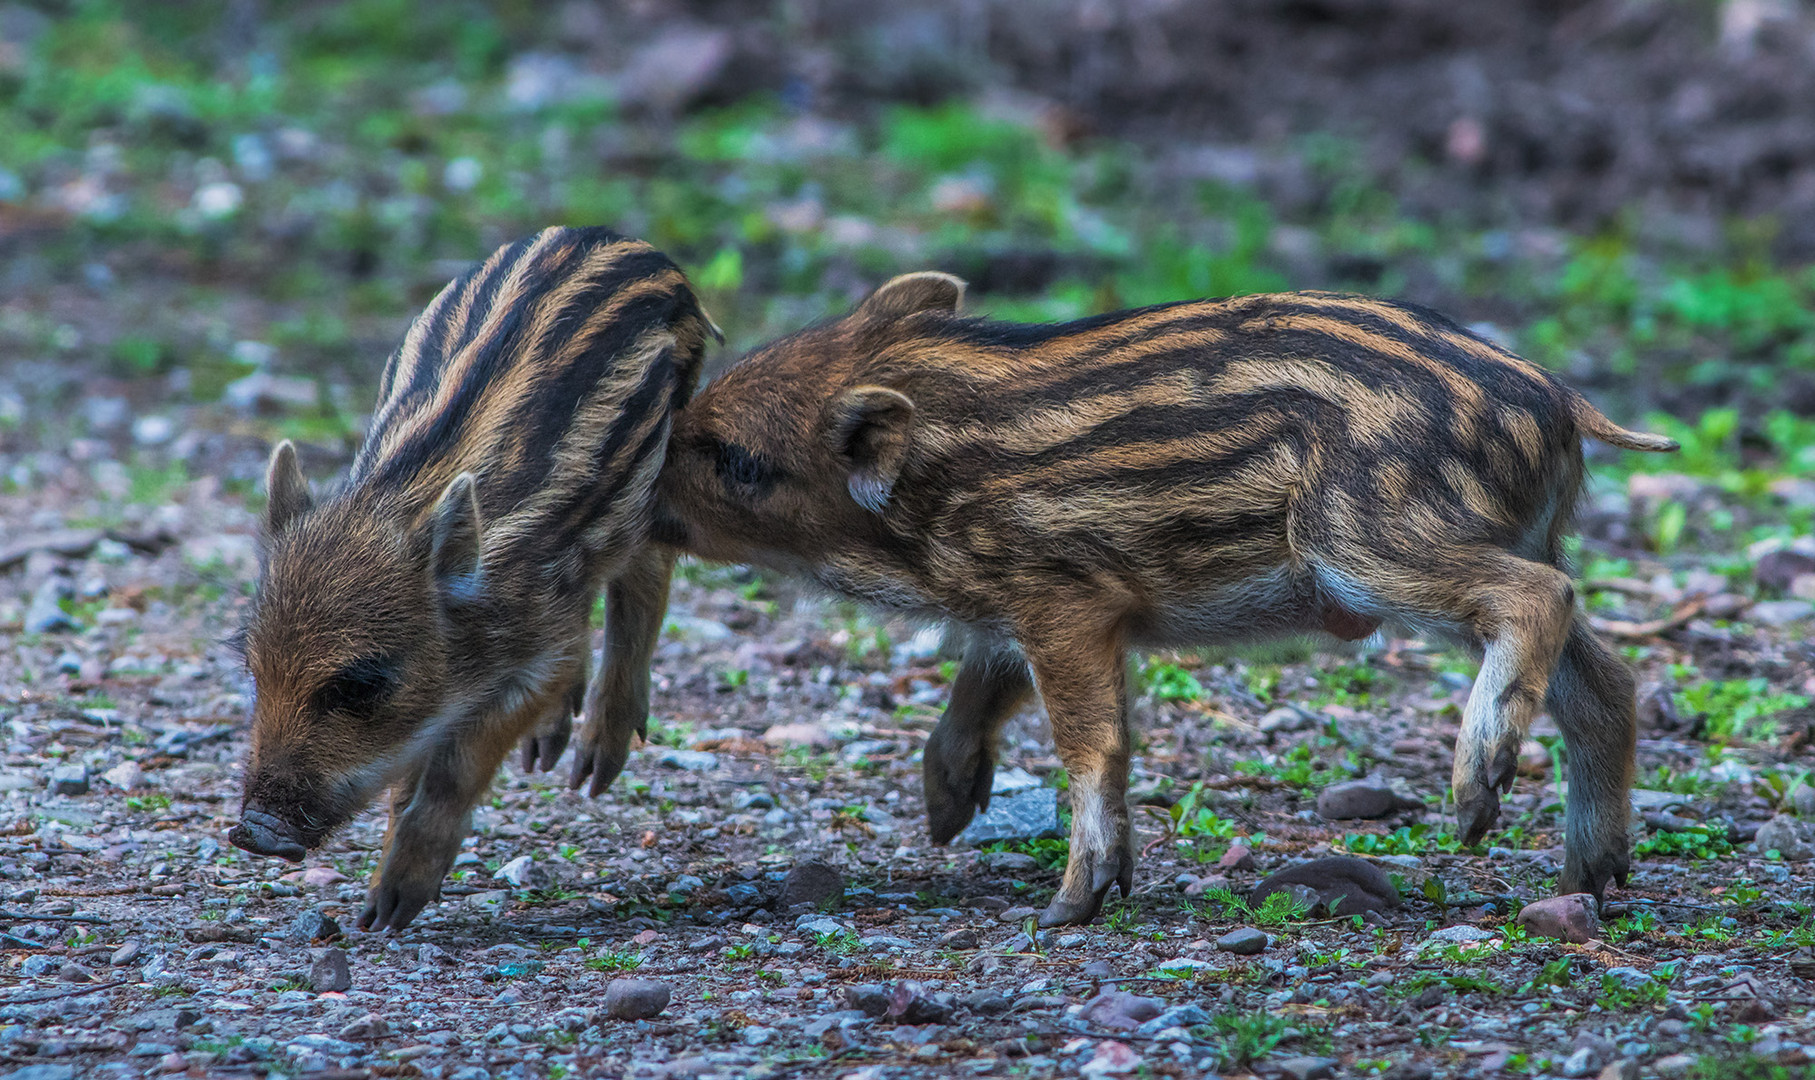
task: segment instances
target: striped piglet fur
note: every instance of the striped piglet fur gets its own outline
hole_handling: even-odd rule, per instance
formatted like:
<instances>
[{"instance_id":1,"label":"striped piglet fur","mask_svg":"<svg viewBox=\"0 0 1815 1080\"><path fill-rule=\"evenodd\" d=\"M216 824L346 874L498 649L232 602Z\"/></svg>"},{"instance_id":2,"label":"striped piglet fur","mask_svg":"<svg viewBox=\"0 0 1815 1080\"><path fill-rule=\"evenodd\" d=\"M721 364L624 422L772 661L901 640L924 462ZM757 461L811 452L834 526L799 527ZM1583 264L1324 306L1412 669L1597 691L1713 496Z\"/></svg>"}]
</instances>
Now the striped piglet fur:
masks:
<instances>
[{"instance_id":1,"label":"striped piglet fur","mask_svg":"<svg viewBox=\"0 0 1815 1080\"><path fill-rule=\"evenodd\" d=\"M241 818L230 839L247 850L299 860L389 787L391 819L360 926L400 929L434 898L470 826L470 814L512 746L524 741L527 760L550 766L563 750L574 711L586 709L577 754L583 774L614 775L647 714L649 657L666 599L672 556L648 543L654 480L663 462L673 415L695 388L710 324L682 272L652 246L599 229L552 228L501 249L442 291L413 324L384 371L371 429L343 485L322 499L313 496L288 442L277 447L269 467L261 579L242 641L256 691ZM590 611L602 587L612 616L599 675L587 693Z\"/></svg>"},{"instance_id":2,"label":"striped piglet fur","mask_svg":"<svg viewBox=\"0 0 1815 1080\"><path fill-rule=\"evenodd\" d=\"M1628 868L1627 816L1636 728L1632 677L1578 612L1562 544L1582 482L1584 438L1640 450L1672 450L1669 440L1619 428L1551 374L1433 312L1410 305L1345 295L1297 293L1171 304L1055 325L1006 324L961 315L962 281L931 272L892 280L845 317L759 348L705 388L680 415L658 487L658 536L705 557L795 572L844 595L954 624L969 640L947 710L925 749L924 785L933 839L948 842L988 803L1001 725L1037 688L1070 783L1073 818L1069 865L1042 924L1088 923L1113 885L1129 890L1134 864L1126 798L1130 749L1127 654L1131 648L1194 646L1308 631L1361 640L1389 622L1465 644L1483 658L1457 744L1452 785L1464 838L1472 844L1494 825L1528 725L1548 705L1566 740L1570 778L1563 891L1601 891Z\"/></svg>"}]
</instances>

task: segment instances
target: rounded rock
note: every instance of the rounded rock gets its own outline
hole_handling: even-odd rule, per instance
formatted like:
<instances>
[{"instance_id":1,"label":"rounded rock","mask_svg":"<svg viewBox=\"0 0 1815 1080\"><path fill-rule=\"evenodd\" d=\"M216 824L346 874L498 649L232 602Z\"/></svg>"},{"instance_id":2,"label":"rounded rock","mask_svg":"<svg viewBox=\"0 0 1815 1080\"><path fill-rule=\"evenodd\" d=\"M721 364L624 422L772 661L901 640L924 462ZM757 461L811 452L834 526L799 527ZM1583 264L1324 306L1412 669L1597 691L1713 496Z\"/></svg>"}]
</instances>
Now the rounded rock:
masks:
<instances>
[{"instance_id":1,"label":"rounded rock","mask_svg":"<svg viewBox=\"0 0 1815 1080\"><path fill-rule=\"evenodd\" d=\"M1263 931L1254 928L1244 927L1221 936L1216 943L1216 949L1237 955L1248 956L1257 955L1266 949L1270 941L1269 935Z\"/></svg>"},{"instance_id":2,"label":"rounded rock","mask_svg":"<svg viewBox=\"0 0 1815 1080\"><path fill-rule=\"evenodd\" d=\"M617 1019L628 1020L650 1019L660 1014L670 1004L671 990L667 985L652 980L632 979L616 979L608 985L603 1008L607 1014Z\"/></svg>"}]
</instances>

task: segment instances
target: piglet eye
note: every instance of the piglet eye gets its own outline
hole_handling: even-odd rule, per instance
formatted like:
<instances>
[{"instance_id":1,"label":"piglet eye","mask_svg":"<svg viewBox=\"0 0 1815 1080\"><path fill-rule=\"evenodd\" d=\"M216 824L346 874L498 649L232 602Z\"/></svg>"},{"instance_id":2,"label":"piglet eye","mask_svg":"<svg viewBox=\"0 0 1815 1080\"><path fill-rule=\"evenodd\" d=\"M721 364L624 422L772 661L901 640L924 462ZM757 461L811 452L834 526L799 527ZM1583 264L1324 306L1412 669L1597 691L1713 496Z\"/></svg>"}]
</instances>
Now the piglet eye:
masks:
<instances>
[{"instance_id":1,"label":"piglet eye","mask_svg":"<svg viewBox=\"0 0 1815 1080\"><path fill-rule=\"evenodd\" d=\"M354 661L335 673L315 694L314 705L319 713L337 712L354 715L368 715L384 703L394 691L397 679L396 665L384 657L368 657Z\"/></svg>"},{"instance_id":2,"label":"piglet eye","mask_svg":"<svg viewBox=\"0 0 1815 1080\"><path fill-rule=\"evenodd\" d=\"M733 444L724 444L718 450L717 470L721 478L731 485L747 488L755 488L764 486L773 480L773 471L769 465L743 447Z\"/></svg>"}]
</instances>

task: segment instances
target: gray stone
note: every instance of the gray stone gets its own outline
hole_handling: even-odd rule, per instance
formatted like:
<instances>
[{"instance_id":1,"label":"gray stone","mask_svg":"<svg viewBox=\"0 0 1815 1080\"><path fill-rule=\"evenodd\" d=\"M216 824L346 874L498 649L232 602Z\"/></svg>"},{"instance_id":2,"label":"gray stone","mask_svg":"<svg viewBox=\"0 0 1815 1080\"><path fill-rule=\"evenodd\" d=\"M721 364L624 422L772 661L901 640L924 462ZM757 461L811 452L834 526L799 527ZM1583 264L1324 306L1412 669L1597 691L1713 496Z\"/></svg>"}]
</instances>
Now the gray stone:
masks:
<instances>
[{"instance_id":1,"label":"gray stone","mask_svg":"<svg viewBox=\"0 0 1815 1080\"><path fill-rule=\"evenodd\" d=\"M73 1065L61 1064L31 1064L5 1074L0 1080L74 1080L75 1073Z\"/></svg>"},{"instance_id":2,"label":"gray stone","mask_svg":"<svg viewBox=\"0 0 1815 1080\"><path fill-rule=\"evenodd\" d=\"M1757 625L1779 627L1806 620L1815 612L1815 606L1806 600L1788 599L1786 600L1763 601L1753 605L1748 613L1748 620Z\"/></svg>"},{"instance_id":3,"label":"gray stone","mask_svg":"<svg viewBox=\"0 0 1815 1080\"><path fill-rule=\"evenodd\" d=\"M1400 796L1384 783L1373 780L1357 780L1332 785L1324 789L1318 797L1316 808L1318 814L1328 820L1373 819L1385 817L1403 808L1404 803Z\"/></svg>"},{"instance_id":4,"label":"gray stone","mask_svg":"<svg viewBox=\"0 0 1815 1080\"><path fill-rule=\"evenodd\" d=\"M625 1020L637 1020L653 1018L667 1008L671 998L671 989L661 982L639 979L615 979L609 985L605 994L604 1011L614 1018Z\"/></svg>"},{"instance_id":5,"label":"gray stone","mask_svg":"<svg viewBox=\"0 0 1815 1080\"><path fill-rule=\"evenodd\" d=\"M313 964L310 971L310 983L316 993L345 992L351 988L352 983L347 953L342 948L327 948Z\"/></svg>"},{"instance_id":6,"label":"gray stone","mask_svg":"<svg viewBox=\"0 0 1815 1080\"><path fill-rule=\"evenodd\" d=\"M873 1017L879 1017L885 1014L889 1007L889 989L875 983L844 986L842 993L846 1004L851 1008Z\"/></svg>"},{"instance_id":7,"label":"gray stone","mask_svg":"<svg viewBox=\"0 0 1815 1080\"><path fill-rule=\"evenodd\" d=\"M1014 873L1023 873L1039 870L1039 863L1033 856L1019 852L990 852L981 854L978 859L980 865L997 872Z\"/></svg>"},{"instance_id":8,"label":"gray stone","mask_svg":"<svg viewBox=\"0 0 1815 1080\"><path fill-rule=\"evenodd\" d=\"M1277 732L1289 732L1309 729L1315 723L1311 718L1290 707L1281 707L1272 710L1263 716L1258 725L1260 731L1268 733Z\"/></svg>"},{"instance_id":9,"label":"gray stone","mask_svg":"<svg viewBox=\"0 0 1815 1080\"><path fill-rule=\"evenodd\" d=\"M234 410L245 413L259 413L280 412L291 408L305 409L318 407L320 400L320 386L314 379L277 375L267 372L255 372L227 384L222 393L221 401Z\"/></svg>"},{"instance_id":10,"label":"gray stone","mask_svg":"<svg viewBox=\"0 0 1815 1080\"><path fill-rule=\"evenodd\" d=\"M1280 1059L1272 1063L1279 1073L1294 1080L1323 1080L1334 1075L1338 1063L1337 1059L1319 1057L1301 1056Z\"/></svg>"},{"instance_id":11,"label":"gray stone","mask_svg":"<svg viewBox=\"0 0 1815 1080\"><path fill-rule=\"evenodd\" d=\"M809 860L797 863L789 870L782 883L781 902L783 910L802 903L817 906L825 902L842 900L845 887L844 877L838 869L822 861Z\"/></svg>"},{"instance_id":12,"label":"gray stone","mask_svg":"<svg viewBox=\"0 0 1815 1080\"><path fill-rule=\"evenodd\" d=\"M1697 1058L1693 1054L1671 1054L1651 1062L1651 1067L1660 1077L1671 1078L1683 1076L1696 1064Z\"/></svg>"},{"instance_id":13,"label":"gray stone","mask_svg":"<svg viewBox=\"0 0 1815 1080\"><path fill-rule=\"evenodd\" d=\"M1005 798L992 799L990 808L971 822L957 839L958 843L975 846L1001 841L1021 841L1064 836L1058 810L1058 793L1054 788L1042 787Z\"/></svg>"},{"instance_id":14,"label":"gray stone","mask_svg":"<svg viewBox=\"0 0 1815 1080\"><path fill-rule=\"evenodd\" d=\"M1615 979L1625 990L1638 990L1655 984L1656 980L1648 971L1628 966L1608 968L1604 974Z\"/></svg>"},{"instance_id":15,"label":"gray stone","mask_svg":"<svg viewBox=\"0 0 1815 1080\"><path fill-rule=\"evenodd\" d=\"M66 577L59 574L53 574L45 579L33 593L23 620L23 629L28 633L40 634L79 630L80 626L63 611L60 601L74 594L73 583Z\"/></svg>"},{"instance_id":16,"label":"gray stone","mask_svg":"<svg viewBox=\"0 0 1815 1080\"><path fill-rule=\"evenodd\" d=\"M553 876L548 869L535 861L532 856L524 855L510 860L501 866L494 876L494 880L503 881L518 889L545 889L553 884Z\"/></svg>"},{"instance_id":17,"label":"gray stone","mask_svg":"<svg viewBox=\"0 0 1815 1080\"><path fill-rule=\"evenodd\" d=\"M55 795L84 795L90 791L90 783L86 767L80 763L57 766L51 771L50 789Z\"/></svg>"},{"instance_id":18,"label":"gray stone","mask_svg":"<svg viewBox=\"0 0 1815 1080\"><path fill-rule=\"evenodd\" d=\"M301 912L291 923L286 932L286 938L292 942L305 945L318 941L326 941L342 936L342 931L335 918L313 909Z\"/></svg>"},{"instance_id":19,"label":"gray stone","mask_svg":"<svg viewBox=\"0 0 1815 1080\"><path fill-rule=\"evenodd\" d=\"M1815 820L1815 787L1805 783L1800 783L1790 793L1789 801L1795 812L1802 818Z\"/></svg>"},{"instance_id":20,"label":"gray stone","mask_svg":"<svg viewBox=\"0 0 1815 1080\"><path fill-rule=\"evenodd\" d=\"M1084 1004L1080 1013L1080 1019L1095 1027L1112 1031L1134 1031L1144 1023L1160 1015L1165 1005L1160 999L1144 997L1116 989L1105 989Z\"/></svg>"},{"instance_id":21,"label":"gray stone","mask_svg":"<svg viewBox=\"0 0 1815 1080\"><path fill-rule=\"evenodd\" d=\"M663 750L657 759L657 763L664 767L697 772L707 772L717 769L719 762L718 756L713 752L676 749Z\"/></svg>"},{"instance_id":22,"label":"gray stone","mask_svg":"<svg viewBox=\"0 0 1815 1080\"><path fill-rule=\"evenodd\" d=\"M849 932L851 927L847 924L829 916L807 914L797 920L795 930L803 936L814 936Z\"/></svg>"},{"instance_id":23,"label":"gray stone","mask_svg":"<svg viewBox=\"0 0 1815 1080\"><path fill-rule=\"evenodd\" d=\"M976 928L964 927L947 932L940 937L939 942L942 948L961 951L973 950L979 947L980 941L980 936Z\"/></svg>"},{"instance_id":24,"label":"gray stone","mask_svg":"<svg viewBox=\"0 0 1815 1080\"><path fill-rule=\"evenodd\" d=\"M1351 856L1331 856L1298 864L1272 874L1257 885L1248 898L1250 904L1258 909L1269 895L1298 884L1317 891L1320 905L1338 918L1401 907L1400 895L1384 871L1372 862Z\"/></svg>"},{"instance_id":25,"label":"gray stone","mask_svg":"<svg viewBox=\"0 0 1815 1080\"><path fill-rule=\"evenodd\" d=\"M1188 1029L1211 1023L1211 1018L1202 1008L1195 1004L1184 1004L1167 1008L1156 1017L1147 1021L1140 1026L1137 1033L1151 1037L1170 1028Z\"/></svg>"},{"instance_id":26,"label":"gray stone","mask_svg":"<svg viewBox=\"0 0 1815 1080\"><path fill-rule=\"evenodd\" d=\"M954 998L948 993L929 993L923 985L914 980L900 980L888 991L888 1005L884 1015L901 1023L913 1025L942 1023L949 1019L955 1007Z\"/></svg>"},{"instance_id":27,"label":"gray stone","mask_svg":"<svg viewBox=\"0 0 1815 1080\"><path fill-rule=\"evenodd\" d=\"M1230 932L1220 937L1216 943L1216 949L1243 956L1257 955L1266 949L1270 941L1268 933L1254 928L1243 927Z\"/></svg>"},{"instance_id":28,"label":"gray stone","mask_svg":"<svg viewBox=\"0 0 1815 1080\"><path fill-rule=\"evenodd\" d=\"M1456 944L1471 943L1489 940L1496 936L1493 932L1474 926L1462 924L1442 928L1432 933L1427 941L1432 942Z\"/></svg>"},{"instance_id":29,"label":"gray stone","mask_svg":"<svg viewBox=\"0 0 1815 1080\"><path fill-rule=\"evenodd\" d=\"M1784 860L1791 862L1801 862L1815 859L1815 826L1790 814L1779 814L1760 827L1754 839L1754 847L1761 853L1776 849Z\"/></svg>"}]
</instances>

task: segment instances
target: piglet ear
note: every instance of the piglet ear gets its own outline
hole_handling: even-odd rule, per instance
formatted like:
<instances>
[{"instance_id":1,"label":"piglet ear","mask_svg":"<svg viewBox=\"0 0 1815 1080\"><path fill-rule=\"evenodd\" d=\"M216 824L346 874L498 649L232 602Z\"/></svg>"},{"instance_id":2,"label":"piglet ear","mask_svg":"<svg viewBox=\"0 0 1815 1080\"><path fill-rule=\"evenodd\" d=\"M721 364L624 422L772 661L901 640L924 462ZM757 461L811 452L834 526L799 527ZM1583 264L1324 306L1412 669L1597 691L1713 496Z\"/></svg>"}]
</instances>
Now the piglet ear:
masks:
<instances>
[{"instance_id":1,"label":"piglet ear","mask_svg":"<svg viewBox=\"0 0 1815 1080\"><path fill-rule=\"evenodd\" d=\"M313 506L313 501L306 479L301 470L293 443L286 439L276 446L269 461L267 472L267 500L264 518L264 531L267 539L278 537Z\"/></svg>"},{"instance_id":2,"label":"piglet ear","mask_svg":"<svg viewBox=\"0 0 1815 1080\"><path fill-rule=\"evenodd\" d=\"M924 271L897 276L881 286L860 304L856 313L863 316L893 320L923 311L936 310L955 312L959 309L967 286L962 279L942 272Z\"/></svg>"},{"instance_id":3,"label":"piglet ear","mask_svg":"<svg viewBox=\"0 0 1815 1080\"><path fill-rule=\"evenodd\" d=\"M826 442L848 468L847 486L854 502L878 514L886 507L904 464L911 441L915 407L909 397L895 390L878 386L858 386L839 395L828 408L825 425Z\"/></svg>"},{"instance_id":4,"label":"piglet ear","mask_svg":"<svg viewBox=\"0 0 1815 1080\"><path fill-rule=\"evenodd\" d=\"M475 478L469 473L462 473L450 483L433 511L431 545L433 570L437 589L445 606L454 607L476 600L482 591L481 540L481 520Z\"/></svg>"}]
</instances>

